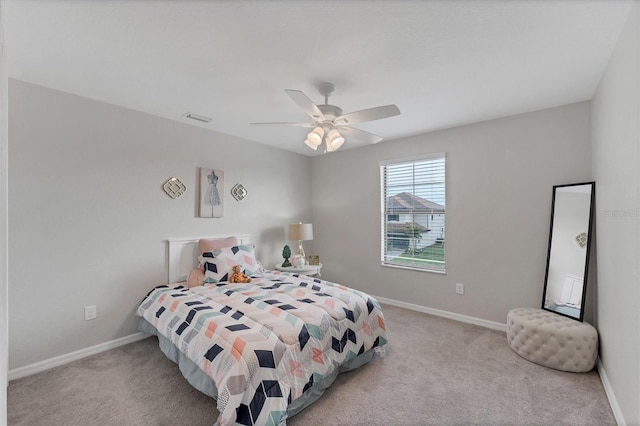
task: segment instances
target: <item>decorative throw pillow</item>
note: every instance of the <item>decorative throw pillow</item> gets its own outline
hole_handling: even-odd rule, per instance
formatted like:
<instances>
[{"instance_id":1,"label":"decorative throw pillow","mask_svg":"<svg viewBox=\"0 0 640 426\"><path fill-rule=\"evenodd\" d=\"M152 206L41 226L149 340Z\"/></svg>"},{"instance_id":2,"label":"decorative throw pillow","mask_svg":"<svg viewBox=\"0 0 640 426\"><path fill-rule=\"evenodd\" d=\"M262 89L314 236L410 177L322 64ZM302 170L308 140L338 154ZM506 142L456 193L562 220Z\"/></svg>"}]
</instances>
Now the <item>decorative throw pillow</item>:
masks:
<instances>
[{"instance_id":1,"label":"decorative throw pillow","mask_svg":"<svg viewBox=\"0 0 640 426\"><path fill-rule=\"evenodd\" d=\"M188 275L187 282L187 287L189 288L203 285L204 281L204 270L200 267L190 271L192 272Z\"/></svg>"},{"instance_id":2,"label":"decorative throw pillow","mask_svg":"<svg viewBox=\"0 0 640 426\"><path fill-rule=\"evenodd\" d=\"M255 245L250 244L248 245L241 245L219 249L211 252L206 252L202 254L199 259L204 268L204 283L215 283L227 281L233 272L232 269L234 265L240 265L243 273L250 276L260 270L260 265L255 257Z\"/></svg>"},{"instance_id":3,"label":"decorative throw pillow","mask_svg":"<svg viewBox=\"0 0 640 426\"><path fill-rule=\"evenodd\" d=\"M219 249L236 246L238 245L238 239L234 236L229 237L217 239L199 239L199 251L200 255L206 252L212 252Z\"/></svg>"},{"instance_id":4,"label":"decorative throw pillow","mask_svg":"<svg viewBox=\"0 0 640 426\"><path fill-rule=\"evenodd\" d=\"M238 239L234 236L224 238L206 239L200 239L198 243L200 256L206 252L212 252L219 249L236 246L238 245ZM198 267L204 274L204 272L202 261ZM199 285L203 285L201 281Z\"/></svg>"}]
</instances>

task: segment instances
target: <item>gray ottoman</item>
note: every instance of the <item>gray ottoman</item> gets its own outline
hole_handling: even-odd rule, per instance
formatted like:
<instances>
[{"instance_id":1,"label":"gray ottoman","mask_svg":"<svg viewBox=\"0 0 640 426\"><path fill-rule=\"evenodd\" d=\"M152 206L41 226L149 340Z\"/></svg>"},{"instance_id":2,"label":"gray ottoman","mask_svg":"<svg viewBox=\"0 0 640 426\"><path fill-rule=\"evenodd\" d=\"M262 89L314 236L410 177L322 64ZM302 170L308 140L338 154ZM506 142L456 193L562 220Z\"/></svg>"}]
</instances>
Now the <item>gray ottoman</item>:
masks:
<instances>
[{"instance_id":1,"label":"gray ottoman","mask_svg":"<svg viewBox=\"0 0 640 426\"><path fill-rule=\"evenodd\" d=\"M568 372L586 372L592 370L596 361L598 346L598 338L597 329L585 322L580 322L545 310L532 308L517 308L509 311L507 318L507 340L511 349L524 358L540 365Z\"/></svg>"}]
</instances>

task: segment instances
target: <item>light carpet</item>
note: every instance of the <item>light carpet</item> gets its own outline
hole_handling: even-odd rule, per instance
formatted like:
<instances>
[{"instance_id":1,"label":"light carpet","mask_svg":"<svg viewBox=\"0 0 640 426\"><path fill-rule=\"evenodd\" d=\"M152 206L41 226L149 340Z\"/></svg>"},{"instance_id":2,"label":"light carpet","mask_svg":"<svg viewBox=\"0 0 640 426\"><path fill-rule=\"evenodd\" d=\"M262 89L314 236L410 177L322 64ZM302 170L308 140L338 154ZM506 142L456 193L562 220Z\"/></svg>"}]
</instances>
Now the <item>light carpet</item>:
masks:
<instances>
[{"instance_id":1,"label":"light carpet","mask_svg":"<svg viewBox=\"0 0 640 426\"><path fill-rule=\"evenodd\" d=\"M596 370L580 374L557 371L534 364L520 357L509 348L504 333L383 304L388 331L389 344L386 355L353 372L342 374L317 402L286 422L290 425L611 425L616 423ZM192 388L182 377L176 364L166 359L158 347L157 339L153 337L11 382L8 388L8 425L86 426L117 425L212 425L217 417L215 401Z\"/></svg>"}]
</instances>

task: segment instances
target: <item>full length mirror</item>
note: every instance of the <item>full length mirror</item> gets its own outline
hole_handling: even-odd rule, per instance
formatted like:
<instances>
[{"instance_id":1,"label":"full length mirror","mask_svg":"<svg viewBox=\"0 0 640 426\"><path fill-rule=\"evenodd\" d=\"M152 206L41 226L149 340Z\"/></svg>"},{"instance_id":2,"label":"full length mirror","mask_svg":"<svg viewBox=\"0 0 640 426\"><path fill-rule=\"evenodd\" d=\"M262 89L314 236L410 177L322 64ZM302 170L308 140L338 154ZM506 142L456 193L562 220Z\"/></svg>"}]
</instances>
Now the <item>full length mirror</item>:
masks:
<instances>
[{"instance_id":1,"label":"full length mirror","mask_svg":"<svg viewBox=\"0 0 640 426\"><path fill-rule=\"evenodd\" d=\"M542 308L581 321L583 321L593 217L593 208L595 193L595 182L564 185L553 186L552 208L548 255L542 304Z\"/></svg>"}]
</instances>

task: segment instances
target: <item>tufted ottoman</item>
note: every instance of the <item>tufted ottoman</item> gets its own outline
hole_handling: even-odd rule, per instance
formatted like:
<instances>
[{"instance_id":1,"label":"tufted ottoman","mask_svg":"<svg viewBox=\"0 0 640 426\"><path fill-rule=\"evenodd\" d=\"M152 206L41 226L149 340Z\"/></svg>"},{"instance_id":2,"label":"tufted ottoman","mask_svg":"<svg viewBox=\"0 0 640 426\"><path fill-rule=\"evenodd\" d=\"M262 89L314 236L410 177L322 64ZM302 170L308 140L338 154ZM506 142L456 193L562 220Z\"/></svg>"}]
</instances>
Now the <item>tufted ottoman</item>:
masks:
<instances>
[{"instance_id":1,"label":"tufted ottoman","mask_svg":"<svg viewBox=\"0 0 640 426\"><path fill-rule=\"evenodd\" d=\"M507 339L511 349L524 358L534 363L559 370L574 372L587 372L593 368L597 357L598 341L597 329L587 323L577 321L545 310L532 308L517 308L509 311L507 318Z\"/></svg>"}]
</instances>

